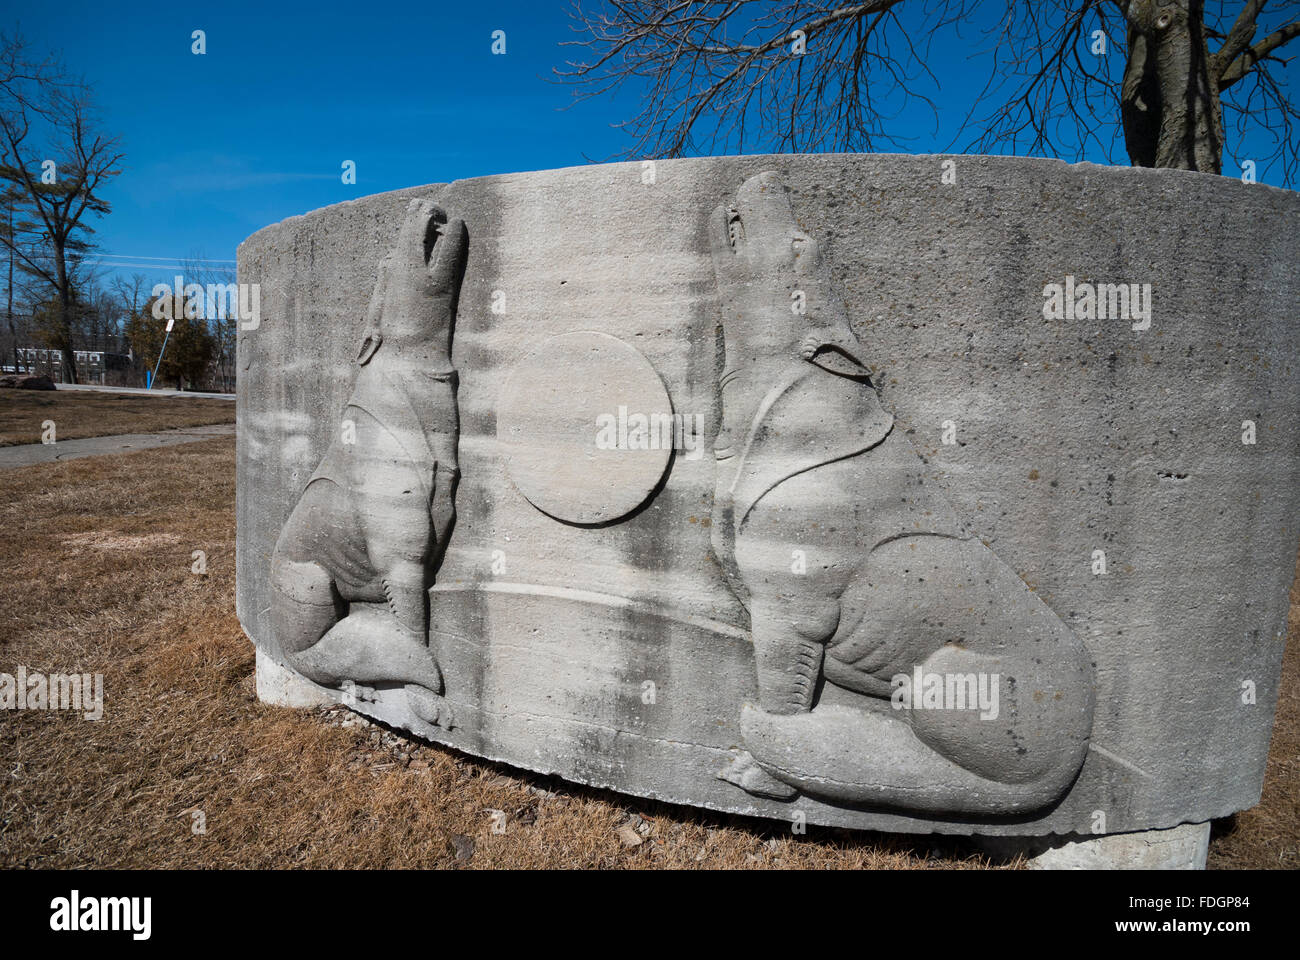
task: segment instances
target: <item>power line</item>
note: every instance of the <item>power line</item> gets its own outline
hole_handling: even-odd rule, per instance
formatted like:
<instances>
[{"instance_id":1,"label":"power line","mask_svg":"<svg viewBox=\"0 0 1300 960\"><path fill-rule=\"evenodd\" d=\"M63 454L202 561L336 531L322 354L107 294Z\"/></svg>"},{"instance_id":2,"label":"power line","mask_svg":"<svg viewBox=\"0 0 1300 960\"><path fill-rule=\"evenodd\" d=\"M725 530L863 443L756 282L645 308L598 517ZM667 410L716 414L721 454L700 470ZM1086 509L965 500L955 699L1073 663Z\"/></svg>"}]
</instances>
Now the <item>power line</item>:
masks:
<instances>
[{"instance_id":1,"label":"power line","mask_svg":"<svg viewBox=\"0 0 1300 960\"><path fill-rule=\"evenodd\" d=\"M174 262L180 258L171 257L165 258L129 255L114 253L104 253L103 256L129 260L164 260L170 262ZM200 262L209 262L236 263L237 260L203 257L196 258Z\"/></svg>"},{"instance_id":2,"label":"power line","mask_svg":"<svg viewBox=\"0 0 1300 960\"><path fill-rule=\"evenodd\" d=\"M158 261L164 264L174 264L182 262L190 258L181 258L171 257L167 258L136 256L105 252L97 256L80 258L82 262L99 262L108 258L116 260L141 261ZM231 259L200 257L194 257L191 262L203 264L214 263L236 264L237 260ZM32 253L27 255L30 259L54 259L53 255L41 253Z\"/></svg>"}]
</instances>

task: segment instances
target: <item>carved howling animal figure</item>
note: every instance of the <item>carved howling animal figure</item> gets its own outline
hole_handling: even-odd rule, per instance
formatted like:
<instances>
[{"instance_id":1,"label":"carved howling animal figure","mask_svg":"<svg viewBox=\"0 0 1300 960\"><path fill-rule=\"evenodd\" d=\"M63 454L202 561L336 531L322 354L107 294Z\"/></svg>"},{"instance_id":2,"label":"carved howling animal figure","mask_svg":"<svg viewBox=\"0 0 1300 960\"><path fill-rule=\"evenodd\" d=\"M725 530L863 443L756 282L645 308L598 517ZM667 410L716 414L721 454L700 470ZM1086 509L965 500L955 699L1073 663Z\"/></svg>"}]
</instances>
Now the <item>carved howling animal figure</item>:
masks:
<instances>
[{"instance_id":1,"label":"carved howling animal figure","mask_svg":"<svg viewBox=\"0 0 1300 960\"><path fill-rule=\"evenodd\" d=\"M354 387L328 450L282 530L272 558L273 622L280 648L296 671L322 685L395 683L405 686L413 713L431 724L451 726L439 667L428 645L428 590L454 521L458 431L456 373L450 361L451 339L467 244L463 221L450 220L429 200L411 202L393 250L381 263L359 352Z\"/></svg>"},{"instance_id":2,"label":"carved howling animal figure","mask_svg":"<svg viewBox=\"0 0 1300 960\"><path fill-rule=\"evenodd\" d=\"M920 811L995 815L1034 811L1060 798L1076 777L1087 752L1094 702L1092 666L1081 642L1008 566L967 532L934 486L926 484L920 459L877 400L865 359L813 239L797 227L785 186L769 171L744 182L732 207L717 207L709 228L723 315L725 366L721 381L723 428L716 443L717 481L712 529L716 556L750 615L759 702L742 706L743 751L719 776L756 795L788 799L800 792L838 804L878 805ZM894 710L895 677L912 681L917 668L948 690L997 692L997 712L940 696Z\"/></svg>"}]
</instances>

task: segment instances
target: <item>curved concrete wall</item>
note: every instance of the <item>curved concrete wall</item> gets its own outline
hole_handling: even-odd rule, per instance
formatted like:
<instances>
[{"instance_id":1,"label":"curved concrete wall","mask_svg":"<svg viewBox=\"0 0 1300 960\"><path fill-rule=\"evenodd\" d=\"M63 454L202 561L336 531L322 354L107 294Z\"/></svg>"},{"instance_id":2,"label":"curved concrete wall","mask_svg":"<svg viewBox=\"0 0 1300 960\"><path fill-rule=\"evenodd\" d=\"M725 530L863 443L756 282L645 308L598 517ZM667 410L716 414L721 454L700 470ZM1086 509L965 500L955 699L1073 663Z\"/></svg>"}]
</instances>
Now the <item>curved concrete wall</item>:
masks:
<instances>
[{"instance_id":1,"label":"curved concrete wall","mask_svg":"<svg viewBox=\"0 0 1300 960\"><path fill-rule=\"evenodd\" d=\"M239 249L239 281L261 284L261 325L239 335L238 486L238 614L248 634L268 656L283 660L271 628L269 566L277 535L328 446L348 395L376 269L412 197L429 197L468 226L469 246L451 356L460 374L459 516L431 595L431 629L459 725L435 737L469 752L621 791L738 812L886 830L1001 834L1090 833L1128 831L1206 820L1254 805L1260 796L1276 698L1300 515L1300 277L1300 195L1193 173L1004 158L823 155L717 158L601 166L474 179L372 196L291 219L253 234ZM503 388L516 368L552 338L583 331L610 335L635 348L659 374L675 412L703 416L711 442L721 421L722 330L707 218L750 177L771 169L785 180L799 227L817 241L868 361L881 405L924 461L923 480L1082 642L1091 663L1096 706L1086 759L1065 797L1036 812L998 816L928 813L802 798L792 803L746 794L716 774L741 741L739 704L756 696L749 618L710 549L714 458L676 455L644 507L604 526L561 523L530 502L510 480L496 430ZM1070 283L1150 284L1150 318L1045 318L1045 287ZM383 689L362 710L420 733L400 697ZM954 160L955 183L944 183L944 159ZM1256 443L1243 443L1243 422L1252 422Z\"/></svg>"}]
</instances>

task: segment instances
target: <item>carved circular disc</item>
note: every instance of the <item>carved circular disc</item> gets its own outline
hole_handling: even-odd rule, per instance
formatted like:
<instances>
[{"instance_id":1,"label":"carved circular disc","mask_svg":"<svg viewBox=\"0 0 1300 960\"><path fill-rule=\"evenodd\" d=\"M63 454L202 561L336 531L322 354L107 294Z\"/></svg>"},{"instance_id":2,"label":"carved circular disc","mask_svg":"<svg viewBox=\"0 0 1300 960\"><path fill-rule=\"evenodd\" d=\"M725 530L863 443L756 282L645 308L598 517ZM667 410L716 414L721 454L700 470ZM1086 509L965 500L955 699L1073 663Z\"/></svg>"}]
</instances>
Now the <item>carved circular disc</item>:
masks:
<instances>
[{"instance_id":1,"label":"carved circular disc","mask_svg":"<svg viewBox=\"0 0 1300 960\"><path fill-rule=\"evenodd\" d=\"M629 443L609 445L611 422L616 432L621 409L625 425L635 415L672 415L671 401L655 369L639 351L614 336L593 332L579 332L551 338L514 368L501 392L497 410L497 438L506 451L508 475L523 495L538 509L559 520L577 524L597 524L623 517L641 505L658 485L668 465L672 449L628 449ZM601 443L597 443L601 426L607 427Z\"/></svg>"}]
</instances>

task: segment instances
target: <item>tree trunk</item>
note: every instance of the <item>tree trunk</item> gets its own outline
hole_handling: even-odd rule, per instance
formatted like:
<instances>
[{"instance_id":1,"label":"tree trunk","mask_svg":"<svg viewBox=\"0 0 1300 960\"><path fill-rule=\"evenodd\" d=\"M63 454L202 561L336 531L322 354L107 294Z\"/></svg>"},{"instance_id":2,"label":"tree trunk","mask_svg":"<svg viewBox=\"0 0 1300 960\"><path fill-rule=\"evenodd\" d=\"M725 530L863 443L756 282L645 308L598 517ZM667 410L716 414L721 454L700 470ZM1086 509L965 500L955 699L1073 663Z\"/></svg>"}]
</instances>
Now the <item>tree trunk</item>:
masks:
<instances>
[{"instance_id":1,"label":"tree trunk","mask_svg":"<svg viewBox=\"0 0 1300 960\"><path fill-rule=\"evenodd\" d=\"M63 365L68 382L75 385L79 382L71 330L73 306L65 292L61 290L59 301L60 306L59 335L61 342Z\"/></svg>"},{"instance_id":2,"label":"tree trunk","mask_svg":"<svg viewBox=\"0 0 1300 960\"><path fill-rule=\"evenodd\" d=\"M1133 165L1193 170L1219 174L1221 170L1224 135L1217 79L1211 76L1204 24L1204 0L1132 0L1128 10L1128 62L1121 94L1121 109L1126 145Z\"/></svg>"},{"instance_id":3,"label":"tree trunk","mask_svg":"<svg viewBox=\"0 0 1300 960\"><path fill-rule=\"evenodd\" d=\"M71 333L73 306L71 280L67 274L64 245L56 241L53 245L57 279L58 307L57 332L63 360L63 368L67 377L67 382L74 384L78 383L76 366Z\"/></svg>"},{"instance_id":4,"label":"tree trunk","mask_svg":"<svg viewBox=\"0 0 1300 960\"><path fill-rule=\"evenodd\" d=\"M7 294L7 318L13 352L14 366L14 373L20 375L23 371L20 363L18 351L19 346L13 311L13 287L14 253L11 246L9 252ZM13 201L11 197L7 203L8 223L8 236L12 241L13 235Z\"/></svg>"}]
</instances>

